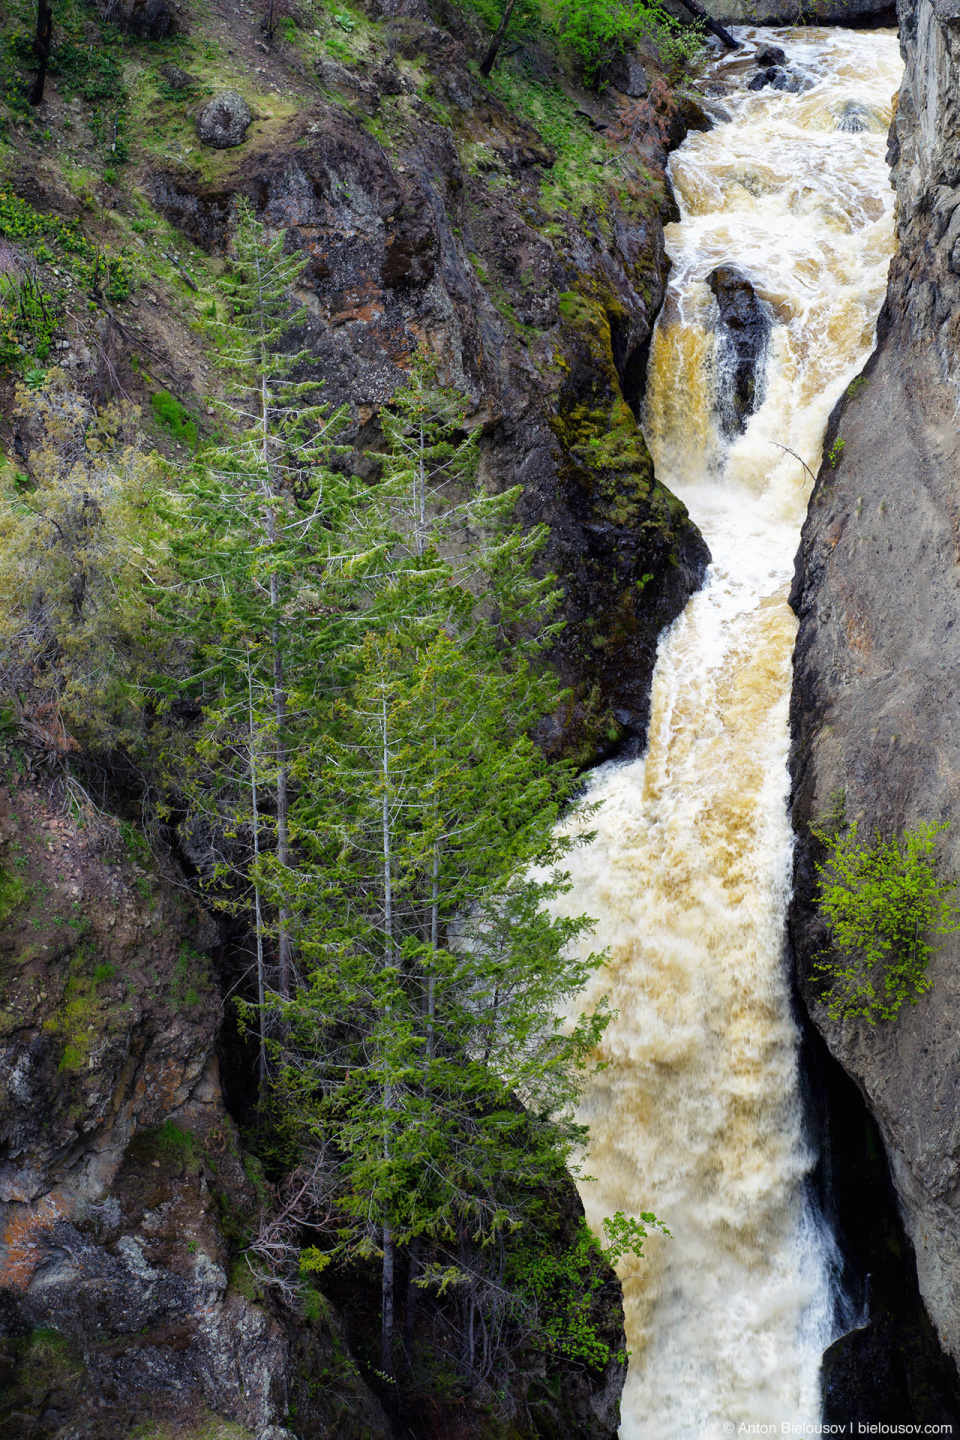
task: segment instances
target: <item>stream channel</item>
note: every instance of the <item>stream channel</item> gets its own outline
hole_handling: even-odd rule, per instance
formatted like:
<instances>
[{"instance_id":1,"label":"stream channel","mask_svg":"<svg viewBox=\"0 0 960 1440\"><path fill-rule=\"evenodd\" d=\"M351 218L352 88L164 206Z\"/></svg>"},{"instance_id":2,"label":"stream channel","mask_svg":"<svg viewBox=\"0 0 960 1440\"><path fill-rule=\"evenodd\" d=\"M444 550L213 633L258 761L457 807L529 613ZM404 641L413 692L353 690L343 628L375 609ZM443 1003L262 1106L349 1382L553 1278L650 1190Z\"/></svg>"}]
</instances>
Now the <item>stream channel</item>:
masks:
<instances>
[{"instance_id":1,"label":"stream channel","mask_svg":"<svg viewBox=\"0 0 960 1440\"><path fill-rule=\"evenodd\" d=\"M885 161L886 136L902 68L896 35L885 31L742 28L743 51L716 64L706 82L721 86L730 121L689 137L671 159L671 176L683 218L665 231L674 269L651 349L644 428L659 477L688 505L713 554L705 585L660 642L646 755L593 773L589 799L599 802L593 843L573 853L566 911L601 917L590 948L609 948L610 962L594 981L618 1012L602 1044L605 1069L592 1081L582 1109L593 1135L582 1199L595 1229L605 1215L653 1210L673 1233L649 1238L644 1258L622 1265L630 1367L622 1408L621 1440L676 1440L736 1433L741 1425L817 1425L820 1355L838 1332L834 1242L810 1197L807 1181L814 1159L804 1139L795 1023L784 947L792 842L787 810L788 703L796 622L786 600L799 536L829 412L871 351L893 245L893 194ZM779 73L793 89L747 89L758 68L742 60L771 44L787 53ZM748 341L756 351L752 381L743 360Z\"/></svg>"}]
</instances>

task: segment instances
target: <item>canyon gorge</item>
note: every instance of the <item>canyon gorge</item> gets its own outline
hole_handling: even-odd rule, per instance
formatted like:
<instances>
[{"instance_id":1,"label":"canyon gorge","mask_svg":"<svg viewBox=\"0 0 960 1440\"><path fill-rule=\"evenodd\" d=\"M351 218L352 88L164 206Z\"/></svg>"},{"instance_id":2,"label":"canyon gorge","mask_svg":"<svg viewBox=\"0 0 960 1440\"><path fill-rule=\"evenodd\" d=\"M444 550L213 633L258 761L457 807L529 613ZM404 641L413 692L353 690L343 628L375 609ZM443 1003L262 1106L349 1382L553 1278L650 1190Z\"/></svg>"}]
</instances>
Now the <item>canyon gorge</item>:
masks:
<instances>
[{"instance_id":1,"label":"canyon gorge","mask_svg":"<svg viewBox=\"0 0 960 1440\"><path fill-rule=\"evenodd\" d=\"M820 902L824 815L837 810L865 836L936 821L939 874L960 878L960 745L954 710L960 641L960 112L960 10L953 0L813 0L813 7L709 0L737 48L699 30L672 0L654 32L592 58L524 4L485 70L500 8L416 0L248 5L236 0L77 4L54 13L51 69L40 105L23 99L36 63L30 4L0 15L0 301L3 311L0 429L0 1440L557 1440L707 1440L758 1425L960 1425L960 936L936 944L926 994L879 1024L832 1015L821 964L831 940ZM168 755L200 724L201 701L151 681L136 718L90 722L145 610L118 632L78 626L97 565L78 541L61 638L16 661L43 605L16 609L39 573L16 535L37 494L73 475L83 527L101 455L142 489L116 510L127 557L156 585L148 505L153 475L182 475L232 424L220 342L241 215L296 265L272 343L338 419L328 486L381 484L391 409L422 355L453 407L435 467L466 443L486 493L511 493L557 605L538 651L562 692L529 729L537 755L576 781L589 809L559 819L571 884L546 900L552 917L597 923L569 944L587 966L564 1019L610 1005L576 1112L590 1134L580 1171L531 1183L538 1291L520 1321L504 1300L503 1361L469 1290L469 1225L447 1218L450 1244L414 1227L397 1251L396 1334L382 1350L389 1226L348 1264L334 1263L337 1205L300 1203L325 1157L262 1118L268 1040L257 1047L257 963L279 994L269 1043L275 1079L296 1024L281 966L265 972L258 868L226 885L250 829L191 807ZM284 620L339 623L347 607L291 573ZM581 1224L644 1215L643 1253L592 1247ZM428 551L451 575L484 529L458 491L468 521ZM497 657L523 652L533 625L520 604L498 639ZM477 901L465 887L447 941L460 956ZM35 549L56 551L68 513L53 506ZM270 1271L269 1246L301 1256L299 1271ZM278 703L260 732L273 745L286 720ZM288 943L282 903L266 950ZM435 1047L434 1009L412 1046ZM564 1329L549 1307L575 1287ZM501 1217L494 1250L524 1228ZM188 650L217 669L206 636ZM286 793L271 759L264 793ZM290 780L307 791L312 754ZM68 662L58 691L40 680ZM102 593L123 590L118 562Z\"/></svg>"}]
</instances>

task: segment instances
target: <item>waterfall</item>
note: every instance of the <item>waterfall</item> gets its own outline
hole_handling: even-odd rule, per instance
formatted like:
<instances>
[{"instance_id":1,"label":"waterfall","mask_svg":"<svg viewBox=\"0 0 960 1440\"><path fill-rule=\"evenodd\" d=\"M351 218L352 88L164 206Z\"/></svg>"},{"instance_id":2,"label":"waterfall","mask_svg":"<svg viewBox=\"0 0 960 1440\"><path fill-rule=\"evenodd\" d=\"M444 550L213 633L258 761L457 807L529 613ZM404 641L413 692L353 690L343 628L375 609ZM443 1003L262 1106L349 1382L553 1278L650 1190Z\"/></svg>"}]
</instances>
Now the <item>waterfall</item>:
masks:
<instances>
[{"instance_id":1,"label":"waterfall","mask_svg":"<svg viewBox=\"0 0 960 1440\"><path fill-rule=\"evenodd\" d=\"M811 480L802 463L817 470L827 415L870 351L893 244L893 199L884 158L886 132L901 68L897 39L889 32L742 29L745 51L716 63L707 80L733 119L689 138L671 160L682 220L666 229L672 280L651 349L645 428L659 476L686 502L713 552L707 582L661 641L654 681L648 752L636 762L606 765L591 778L595 839L573 854L565 911L601 917L592 948L609 947L609 964L594 983L618 1011L582 1109L593 1136L581 1194L596 1229L605 1214L653 1209L673 1234L649 1239L645 1257L622 1265L630 1366L622 1413L621 1440L676 1440L735 1433L739 1425L814 1425L819 1418L819 1356L832 1337L831 1245L804 1189L812 1158L805 1148L783 934L792 860L787 798L788 703L795 622L786 598ZM752 389L743 382L744 338L752 325L760 336L755 359L763 370ZM758 81L754 49L773 44L786 52Z\"/></svg>"}]
</instances>

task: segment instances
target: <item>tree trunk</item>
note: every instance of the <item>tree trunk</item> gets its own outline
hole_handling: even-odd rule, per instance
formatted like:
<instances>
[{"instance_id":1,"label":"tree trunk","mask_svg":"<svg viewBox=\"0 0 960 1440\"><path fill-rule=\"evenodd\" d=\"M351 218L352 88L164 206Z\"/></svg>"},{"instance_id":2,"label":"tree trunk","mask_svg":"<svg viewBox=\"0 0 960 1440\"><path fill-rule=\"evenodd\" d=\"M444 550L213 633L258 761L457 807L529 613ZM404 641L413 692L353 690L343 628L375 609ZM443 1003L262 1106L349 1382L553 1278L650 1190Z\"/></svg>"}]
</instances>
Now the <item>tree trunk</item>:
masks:
<instances>
[{"instance_id":1,"label":"tree trunk","mask_svg":"<svg viewBox=\"0 0 960 1440\"><path fill-rule=\"evenodd\" d=\"M385 1224L383 1230L382 1305L381 1354L381 1370L389 1377L393 1377L393 1346L395 1290L395 1246L392 1228Z\"/></svg>"},{"instance_id":2,"label":"tree trunk","mask_svg":"<svg viewBox=\"0 0 960 1440\"><path fill-rule=\"evenodd\" d=\"M382 816L383 840L383 875L385 956L388 966L394 961L392 869L389 797L390 757L387 700L384 692L382 703L382 767L383 789ZM395 1246L392 1227L384 1222L383 1231L381 1354L381 1369L385 1375L392 1377L395 1288ZM387 1083L384 1094L384 1107L389 1114L393 1107L393 1086ZM385 1145L385 1160L390 1158L390 1138L388 1129Z\"/></svg>"},{"instance_id":3,"label":"tree trunk","mask_svg":"<svg viewBox=\"0 0 960 1440\"><path fill-rule=\"evenodd\" d=\"M420 1242L417 1237L410 1242L408 1249L409 1267L404 1321L405 1327L405 1344L407 1352L408 1363L412 1364L415 1340L418 1288L415 1282L419 1272Z\"/></svg>"},{"instance_id":4,"label":"tree trunk","mask_svg":"<svg viewBox=\"0 0 960 1440\"><path fill-rule=\"evenodd\" d=\"M480 66L480 72L485 78L489 76L493 68L515 6L516 0L508 0L499 24L488 49Z\"/></svg>"},{"instance_id":5,"label":"tree trunk","mask_svg":"<svg viewBox=\"0 0 960 1440\"><path fill-rule=\"evenodd\" d=\"M282 870L287 870L290 864L288 769L285 736L286 714L286 693L284 685L283 658L280 646L279 631L275 626L273 634L274 711L277 730L275 746L277 765L277 857ZM279 910L278 945L278 988L283 998L290 998L291 990L292 953L289 907L282 901ZM279 582L275 571L271 576L271 604L279 608Z\"/></svg>"},{"instance_id":6,"label":"tree trunk","mask_svg":"<svg viewBox=\"0 0 960 1440\"><path fill-rule=\"evenodd\" d=\"M259 879L254 883L259 1029L259 1064L258 1073L261 1101L265 1092L267 1077L267 1066L265 1036L265 997L263 923ZM252 676L249 653L247 659L249 740L249 764L253 837L254 865L259 860L259 814L255 746L255 731Z\"/></svg>"},{"instance_id":7,"label":"tree trunk","mask_svg":"<svg viewBox=\"0 0 960 1440\"><path fill-rule=\"evenodd\" d=\"M433 958L433 967L427 981L427 1055L431 1062L435 1057L436 982L435 966L438 943L439 877L439 858L438 849L435 844L433 855L432 890L431 905L431 950Z\"/></svg>"},{"instance_id":8,"label":"tree trunk","mask_svg":"<svg viewBox=\"0 0 960 1440\"><path fill-rule=\"evenodd\" d=\"M53 15L48 0L38 0L37 24L33 47L38 63L38 72L29 96L29 104L37 106L43 101L46 73L51 51Z\"/></svg>"},{"instance_id":9,"label":"tree trunk","mask_svg":"<svg viewBox=\"0 0 960 1440\"><path fill-rule=\"evenodd\" d=\"M394 956L393 929L392 882L392 865L389 804L390 754L388 739L388 722L386 693L382 700L382 772L383 784L382 819L384 919L385 951L387 964L392 964Z\"/></svg>"},{"instance_id":10,"label":"tree trunk","mask_svg":"<svg viewBox=\"0 0 960 1440\"><path fill-rule=\"evenodd\" d=\"M289 820L288 769L284 734L286 719L286 694L284 686L283 660L278 619L272 627L275 723L277 728L275 745L277 765L277 857L282 870L289 868ZM278 918L278 991L285 999L290 998L292 969L289 909L281 899ZM262 437L262 459L268 475L271 495L277 494L271 471L270 448L270 396L267 384L266 353L261 345L260 397ZM279 618L280 612L280 584L276 568L272 568L269 577L271 607ZM272 503L267 509L267 535L272 545L276 539L276 516Z\"/></svg>"},{"instance_id":11,"label":"tree trunk","mask_svg":"<svg viewBox=\"0 0 960 1440\"><path fill-rule=\"evenodd\" d=\"M682 4L693 14L704 22L708 29L718 37L728 49L736 50L742 47L727 30L710 16L697 0L681 0Z\"/></svg>"}]
</instances>

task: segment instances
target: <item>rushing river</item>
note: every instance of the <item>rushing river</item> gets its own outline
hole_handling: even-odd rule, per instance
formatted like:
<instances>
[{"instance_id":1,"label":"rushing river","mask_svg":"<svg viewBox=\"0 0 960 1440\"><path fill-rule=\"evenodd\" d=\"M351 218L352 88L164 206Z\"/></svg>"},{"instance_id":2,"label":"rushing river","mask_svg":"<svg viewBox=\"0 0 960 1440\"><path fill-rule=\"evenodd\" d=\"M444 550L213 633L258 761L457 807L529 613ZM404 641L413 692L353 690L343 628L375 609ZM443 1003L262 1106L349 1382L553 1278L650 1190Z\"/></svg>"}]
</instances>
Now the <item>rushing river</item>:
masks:
<instances>
[{"instance_id":1,"label":"rushing river","mask_svg":"<svg viewBox=\"0 0 960 1440\"><path fill-rule=\"evenodd\" d=\"M610 964L595 981L619 1012L603 1043L604 1070L593 1083L583 1107L594 1137L582 1195L592 1224L615 1211L655 1210L673 1234L649 1240L645 1259L622 1266L631 1366L623 1404L622 1440L679 1440L735 1433L740 1424L810 1424L819 1420L819 1362L834 1331L830 1241L805 1194L811 1160L803 1141L794 1026L784 956L784 917L792 861L787 799L788 702L795 621L786 600L811 480L791 450L816 471L828 412L870 352L893 243L893 197L883 154L901 67L897 38L888 32L743 29L744 53L719 61L709 79L731 82L723 101L733 120L687 139L670 165L683 219L666 230L674 270L651 352L645 430L660 476L688 505L714 555L706 584L660 643L647 754L632 764L606 766L593 777L597 839L572 857L573 890L564 908L601 917L594 944L610 948ZM763 402L741 435L725 438L715 400L724 365L716 340L717 303L705 279L718 265L733 265L752 282L771 316ZM760 44L782 46L802 91L747 90L754 68L739 63Z\"/></svg>"}]
</instances>

